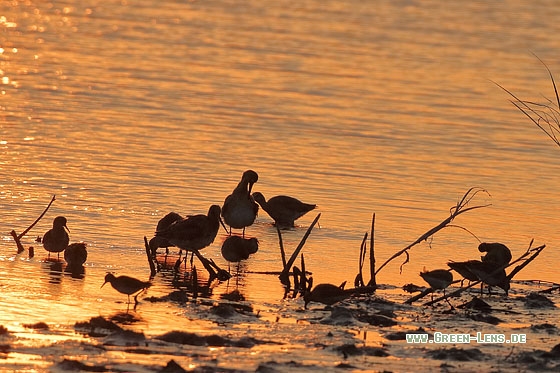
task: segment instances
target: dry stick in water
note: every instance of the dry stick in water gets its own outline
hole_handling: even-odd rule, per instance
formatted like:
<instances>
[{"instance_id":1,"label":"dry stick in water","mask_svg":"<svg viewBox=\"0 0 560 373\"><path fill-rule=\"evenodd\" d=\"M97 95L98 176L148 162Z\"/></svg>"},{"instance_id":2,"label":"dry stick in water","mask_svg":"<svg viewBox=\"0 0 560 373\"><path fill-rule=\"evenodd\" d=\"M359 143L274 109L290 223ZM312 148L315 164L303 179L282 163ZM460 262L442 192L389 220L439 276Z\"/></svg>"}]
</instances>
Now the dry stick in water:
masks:
<instances>
[{"instance_id":1,"label":"dry stick in water","mask_svg":"<svg viewBox=\"0 0 560 373\"><path fill-rule=\"evenodd\" d=\"M370 241L370 277L371 275L370 280L368 284L366 285L369 287L376 287L375 266L374 244L374 233L375 217L375 213L373 213L372 220L371 228Z\"/></svg>"},{"instance_id":2,"label":"dry stick in water","mask_svg":"<svg viewBox=\"0 0 560 373\"><path fill-rule=\"evenodd\" d=\"M359 271L355 278L354 285L357 289L357 287L362 287L365 285L363 279L363 266L365 261L366 247L366 243L368 235L368 233L366 232L360 246L359 261Z\"/></svg>"},{"instance_id":3,"label":"dry stick in water","mask_svg":"<svg viewBox=\"0 0 560 373\"><path fill-rule=\"evenodd\" d=\"M279 276L281 283L285 285L289 285L289 272L295 260L299 254L305 243L313 228L320 218L321 214L319 213L307 230L299 244L286 264L283 270Z\"/></svg>"},{"instance_id":4,"label":"dry stick in water","mask_svg":"<svg viewBox=\"0 0 560 373\"><path fill-rule=\"evenodd\" d=\"M466 207L471 200L480 192L484 192L490 194L484 189L476 187L472 187L467 191L459 202L455 206L451 208L451 215L438 225L428 231L421 236L414 242L396 253L388 259L375 271L375 276L390 262L394 259L404 254L406 255L406 260L401 264L400 268L401 272L404 265L409 262L409 255L408 250L414 246L432 236L440 230L444 228L459 215L465 212L476 209L490 206L491 204L473 206L471 207Z\"/></svg>"},{"instance_id":5,"label":"dry stick in water","mask_svg":"<svg viewBox=\"0 0 560 373\"><path fill-rule=\"evenodd\" d=\"M10 233L14 239L18 248L18 254L24 251L25 250L22 245L21 242L21 238L31 230L40 220L46 213L49 209L52 204L55 200L55 196L54 194L50 202L40 216L26 229L20 234L18 236L14 229Z\"/></svg>"},{"instance_id":6,"label":"dry stick in water","mask_svg":"<svg viewBox=\"0 0 560 373\"><path fill-rule=\"evenodd\" d=\"M276 227L279 240L279 244L281 255L283 266L284 269L286 266L286 260L285 251L283 246L283 242L281 232L277 224Z\"/></svg>"}]
</instances>

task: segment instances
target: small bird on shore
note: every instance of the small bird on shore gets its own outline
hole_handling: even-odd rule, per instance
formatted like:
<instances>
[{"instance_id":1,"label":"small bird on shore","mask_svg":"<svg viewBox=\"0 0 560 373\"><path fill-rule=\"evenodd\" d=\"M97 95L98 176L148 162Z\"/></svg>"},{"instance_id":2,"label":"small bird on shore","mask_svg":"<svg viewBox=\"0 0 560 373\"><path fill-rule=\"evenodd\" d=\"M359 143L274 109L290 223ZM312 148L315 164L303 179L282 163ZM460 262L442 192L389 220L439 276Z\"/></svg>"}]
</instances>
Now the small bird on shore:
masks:
<instances>
[{"instance_id":1,"label":"small bird on shore","mask_svg":"<svg viewBox=\"0 0 560 373\"><path fill-rule=\"evenodd\" d=\"M81 267L86 262L87 258L87 252L86 243L83 242L71 243L65 250L64 253L64 258L67 263L67 265L70 269L74 268L77 269Z\"/></svg>"},{"instance_id":2,"label":"small bird on shore","mask_svg":"<svg viewBox=\"0 0 560 373\"><path fill-rule=\"evenodd\" d=\"M479 252L486 252L486 255L482 257L482 262L493 263L496 267L507 266L512 259L512 255L510 249L506 245L499 243L481 243L478 247Z\"/></svg>"},{"instance_id":3,"label":"small bird on shore","mask_svg":"<svg viewBox=\"0 0 560 373\"><path fill-rule=\"evenodd\" d=\"M269 216L274 220L276 225L280 227L285 227L289 228L294 227L294 222L301 217L310 211L316 208L316 204L310 204L304 203L297 199L289 196L281 195L273 197L267 201L262 193L256 192L252 195L254 199Z\"/></svg>"},{"instance_id":4,"label":"small bird on shore","mask_svg":"<svg viewBox=\"0 0 560 373\"><path fill-rule=\"evenodd\" d=\"M311 302L315 302L322 303L327 305L331 305L343 300L351 296L352 292L344 289L345 282L341 286L337 286L329 283L323 283L315 286L311 291L307 291L304 295L304 308L307 308L307 305Z\"/></svg>"},{"instance_id":5,"label":"small bird on shore","mask_svg":"<svg viewBox=\"0 0 560 373\"><path fill-rule=\"evenodd\" d=\"M490 292L490 286L497 286L504 290L507 297L510 287L510 279L508 278L504 269L496 266L494 263L488 262L474 261L474 260L467 263L467 268L474 274L478 277L478 279L489 286L489 294Z\"/></svg>"},{"instance_id":6,"label":"small bird on shore","mask_svg":"<svg viewBox=\"0 0 560 373\"><path fill-rule=\"evenodd\" d=\"M450 268L454 270L465 279L471 281L478 281L478 276L469 270L468 265L470 261L460 262L455 262L451 261L447 263Z\"/></svg>"},{"instance_id":7,"label":"small bird on shore","mask_svg":"<svg viewBox=\"0 0 560 373\"><path fill-rule=\"evenodd\" d=\"M184 219L181 215L175 212L170 212L159 220L156 227L156 231L162 231L168 228L173 224ZM175 246L166 239L160 236L154 236L149 242L149 246L153 257L155 257L158 248L166 248L166 255L168 252L168 247Z\"/></svg>"},{"instance_id":8,"label":"small bird on shore","mask_svg":"<svg viewBox=\"0 0 560 373\"><path fill-rule=\"evenodd\" d=\"M433 290L443 290L445 296L445 290L453 281L453 277L452 273L448 270L442 269L436 269L436 270L420 272L420 276L428 283ZM433 292L432 294L432 301L433 299Z\"/></svg>"},{"instance_id":9,"label":"small bird on shore","mask_svg":"<svg viewBox=\"0 0 560 373\"><path fill-rule=\"evenodd\" d=\"M53 228L46 232L43 237L42 240L43 247L49 252L49 258L51 252L57 253L59 259L60 252L64 251L67 247L69 243L69 238L67 224L67 219L63 216L57 216L53 221Z\"/></svg>"},{"instance_id":10,"label":"small bird on shore","mask_svg":"<svg viewBox=\"0 0 560 373\"><path fill-rule=\"evenodd\" d=\"M248 259L250 255L256 253L258 250L259 241L255 238L251 238L247 239L235 235L227 238L224 242L221 249L221 253L224 259L230 263L238 263L237 270L239 273L239 266L241 261Z\"/></svg>"},{"instance_id":11,"label":"small bird on shore","mask_svg":"<svg viewBox=\"0 0 560 373\"><path fill-rule=\"evenodd\" d=\"M151 286L151 282L147 281L142 281L135 278L123 275L121 276L115 277L112 273L108 273L105 277L105 281L101 287L103 287L106 283L110 283L113 288L119 292L128 296L128 303L130 303L130 295L136 294L134 297L135 303L138 303L137 296L142 292Z\"/></svg>"},{"instance_id":12,"label":"small bird on shore","mask_svg":"<svg viewBox=\"0 0 560 373\"><path fill-rule=\"evenodd\" d=\"M251 195L252 186L258 181L258 174L252 170L248 170L243 173L241 180L233 191L224 201L221 213L225 223L230 226L230 236L232 228L239 229L243 229L243 235L244 237L245 228L253 224L258 212L258 204L256 203Z\"/></svg>"},{"instance_id":13,"label":"small bird on shore","mask_svg":"<svg viewBox=\"0 0 560 373\"><path fill-rule=\"evenodd\" d=\"M201 214L189 216L181 220L176 221L163 230L155 232L155 236L166 240L173 245L183 250L194 252L203 249L213 243L219 229L221 222L220 214L221 210L220 206L216 205L212 205L209 209L207 215Z\"/></svg>"}]
</instances>

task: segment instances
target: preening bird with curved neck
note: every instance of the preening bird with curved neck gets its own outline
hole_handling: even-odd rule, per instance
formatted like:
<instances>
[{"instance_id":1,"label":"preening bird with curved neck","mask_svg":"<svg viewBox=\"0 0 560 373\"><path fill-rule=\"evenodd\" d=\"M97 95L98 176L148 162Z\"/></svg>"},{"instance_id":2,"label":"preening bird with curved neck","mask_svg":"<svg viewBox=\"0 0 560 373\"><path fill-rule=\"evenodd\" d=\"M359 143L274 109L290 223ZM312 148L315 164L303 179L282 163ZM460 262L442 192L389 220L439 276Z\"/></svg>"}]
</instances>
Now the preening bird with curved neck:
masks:
<instances>
[{"instance_id":1,"label":"preening bird with curved neck","mask_svg":"<svg viewBox=\"0 0 560 373\"><path fill-rule=\"evenodd\" d=\"M241 180L231 194L226 197L223 204L221 213L225 223L230 226L230 235L232 228L239 229L243 229L243 235L244 237L245 228L253 224L258 212L258 204L256 203L251 195L252 187L258 180L258 174L252 170L248 170L243 173Z\"/></svg>"},{"instance_id":2,"label":"preening bird with curved neck","mask_svg":"<svg viewBox=\"0 0 560 373\"><path fill-rule=\"evenodd\" d=\"M285 227L289 228L294 227L294 222L301 217L310 211L316 208L316 204L310 204L304 203L293 197L282 195L272 197L267 201L262 193L256 192L252 195L254 199L261 207L275 222L278 227Z\"/></svg>"},{"instance_id":3,"label":"preening bird with curved neck","mask_svg":"<svg viewBox=\"0 0 560 373\"><path fill-rule=\"evenodd\" d=\"M57 253L59 259L60 252L63 252L67 247L69 243L69 238L67 224L67 219L63 216L57 216L53 221L53 228L46 232L43 237L42 240L43 247L49 252L49 258L51 252Z\"/></svg>"}]
</instances>

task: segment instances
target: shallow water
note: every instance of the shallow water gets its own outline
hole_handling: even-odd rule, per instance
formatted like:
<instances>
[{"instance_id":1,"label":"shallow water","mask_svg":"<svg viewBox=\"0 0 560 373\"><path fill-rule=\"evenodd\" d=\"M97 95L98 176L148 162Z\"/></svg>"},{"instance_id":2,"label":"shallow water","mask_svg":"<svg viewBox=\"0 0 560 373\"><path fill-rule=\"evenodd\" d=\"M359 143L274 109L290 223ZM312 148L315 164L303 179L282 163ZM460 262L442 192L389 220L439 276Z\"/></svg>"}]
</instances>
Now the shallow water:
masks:
<instances>
[{"instance_id":1,"label":"shallow water","mask_svg":"<svg viewBox=\"0 0 560 373\"><path fill-rule=\"evenodd\" d=\"M304 246L305 263L315 282L352 283L357 272L360 242L376 213L375 248L378 265L447 217L452 207L470 187L486 188L472 203L491 206L462 214L454 223L469 230L446 228L411 250L410 262L399 272L400 257L381 271L376 281L383 284L422 283L418 271L445 267L446 261L478 258L477 240L505 242L518 258L532 241L548 248L516 277L559 282L554 263L558 263L557 200L560 149L508 102L508 95L491 82L498 82L525 99L545 102L542 96L554 97L545 67L530 52L537 54L555 72L560 70L556 63L558 6L548 1L469 2L384 2L373 5L357 1L251 2L157 2L145 1L66 2L1 1L0 68L0 157L3 240L0 252L1 324L12 330L20 330L22 323L45 322L71 331L72 323L98 315L107 316L126 310L126 298L109 287L100 288L106 271L149 278L143 239L152 235L158 220L170 210L185 214L205 213L211 204L221 204L247 168L257 170L260 179L254 188L268 197L284 193L318 205L318 209L299 220L297 229L283 232L285 248L291 253L319 211L322 217ZM284 291L276 276L260 273L282 270L277 235L269 217L263 211L247 233L260 239L260 251L243 264L238 288L253 307L275 315L287 307L287 320L304 305L301 300L283 300ZM87 241L89 254L84 277L78 280L62 272L65 264L48 261L46 253L33 239L44 234L57 214L67 216L72 241ZM144 317L140 330L158 335L192 317L189 308L174 304L142 302L137 311ZM10 230L23 231L43 210L53 195L57 198L48 213L23 240L24 247L35 246L35 258L17 254ZM173 290L167 273L158 274L146 296L162 296ZM225 267L219 248L226 237L221 230L215 242L202 253ZM232 290L233 283L215 283L212 300ZM212 331L216 324L202 321L197 330ZM242 359L237 353L224 352L228 359ZM307 361L326 359L310 353Z\"/></svg>"}]
</instances>

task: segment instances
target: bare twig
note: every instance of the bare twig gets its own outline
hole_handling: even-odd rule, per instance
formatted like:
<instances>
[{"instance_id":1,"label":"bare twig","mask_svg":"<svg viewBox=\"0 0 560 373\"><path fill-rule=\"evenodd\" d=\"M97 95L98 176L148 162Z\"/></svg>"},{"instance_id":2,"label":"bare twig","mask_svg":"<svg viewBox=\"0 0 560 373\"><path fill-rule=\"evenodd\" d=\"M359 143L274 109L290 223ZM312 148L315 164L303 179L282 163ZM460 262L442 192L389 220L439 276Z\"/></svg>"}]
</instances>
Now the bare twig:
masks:
<instances>
[{"instance_id":1,"label":"bare twig","mask_svg":"<svg viewBox=\"0 0 560 373\"><path fill-rule=\"evenodd\" d=\"M479 205L468 207L467 206L478 193L483 192L489 195L489 193L484 189L477 187L473 187L468 190L457 204L450 209L450 216L439 224L422 235L415 241L386 260L375 272L376 275L390 262L394 259L404 254L406 257L405 261L402 263L400 268L401 272L404 265L409 262L410 257L409 256L408 250L419 243L426 240L442 229L449 225L457 216L468 211L490 206L492 204Z\"/></svg>"},{"instance_id":2,"label":"bare twig","mask_svg":"<svg viewBox=\"0 0 560 373\"><path fill-rule=\"evenodd\" d=\"M359 270L354 282L354 286L356 287L360 287L365 285L363 279L363 266L365 261L366 249L367 245L366 244L368 233L365 233L365 234L362 241L360 246L359 259Z\"/></svg>"},{"instance_id":3,"label":"bare twig","mask_svg":"<svg viewBox=\"0 0 560 373\"><path fill-rule=\"evenodd\" d=\"M41 219L46 213L49 209L53 202L55 201L56 197L54 194L51 200L45 209L37 219L26 229L20 234L18 236L14 229L10 233L14 239L18 248L18 254L24 251L23 245L21 243L21 238L23 238Z\"/></svg>"},{"instance_id":4,"label":"bare twig","mask_svg":"<svg viewBox=\"0 0 560 373\"><path fill-rule=\"evenodd\" d=\"M307 230L299 244L286 264L282 272L279 277L282 283L285 284L289 281L288 274L294 262L299 254L312 230L320 218L321 214L319 213Z\"/></svg>"},{"instance_id":5,"label":"bare twig","mask_svg":"<svg viewBox=\"0 0 560 373\"><path fill-rule=\"evenodd\" d=\"M560 99L557 87L552 73L544 61L535 54L532 53L543 65L546 69L549 75L555 94L556 102L546 98L547 102L546 104L535 103L535 102L523 100L501 85L492 81L496 85L507 93L514 99L509 101L525 115L540 129L556 144L560 147L560 139L556 136L560 134Z\"/></svg>"},{"instance_id":6,"label":"bare twig","mask_svg":"<svg viewBox=\"0 0 560 373\"><path fill-rule=\"evenodd\" d=\"M276 226L279 242L279 244L281 255L283 266L284 267L286 267L286 258L285 251L283 245L283 241L281 232L277 224Z\"/></svg>"},{"instance_id":7,"label":"bare twig","mask_svg":"<svg viewBox=\"0 0 560 373\"><path fill-rule=\"evenodd\" d=\"M370 254L370 280L367 286L370 287L376 287L375 265L374 244L374 235L375 217L375 213L373 213L371 226L370 243Z\"/></svg>"}]
</instances>

